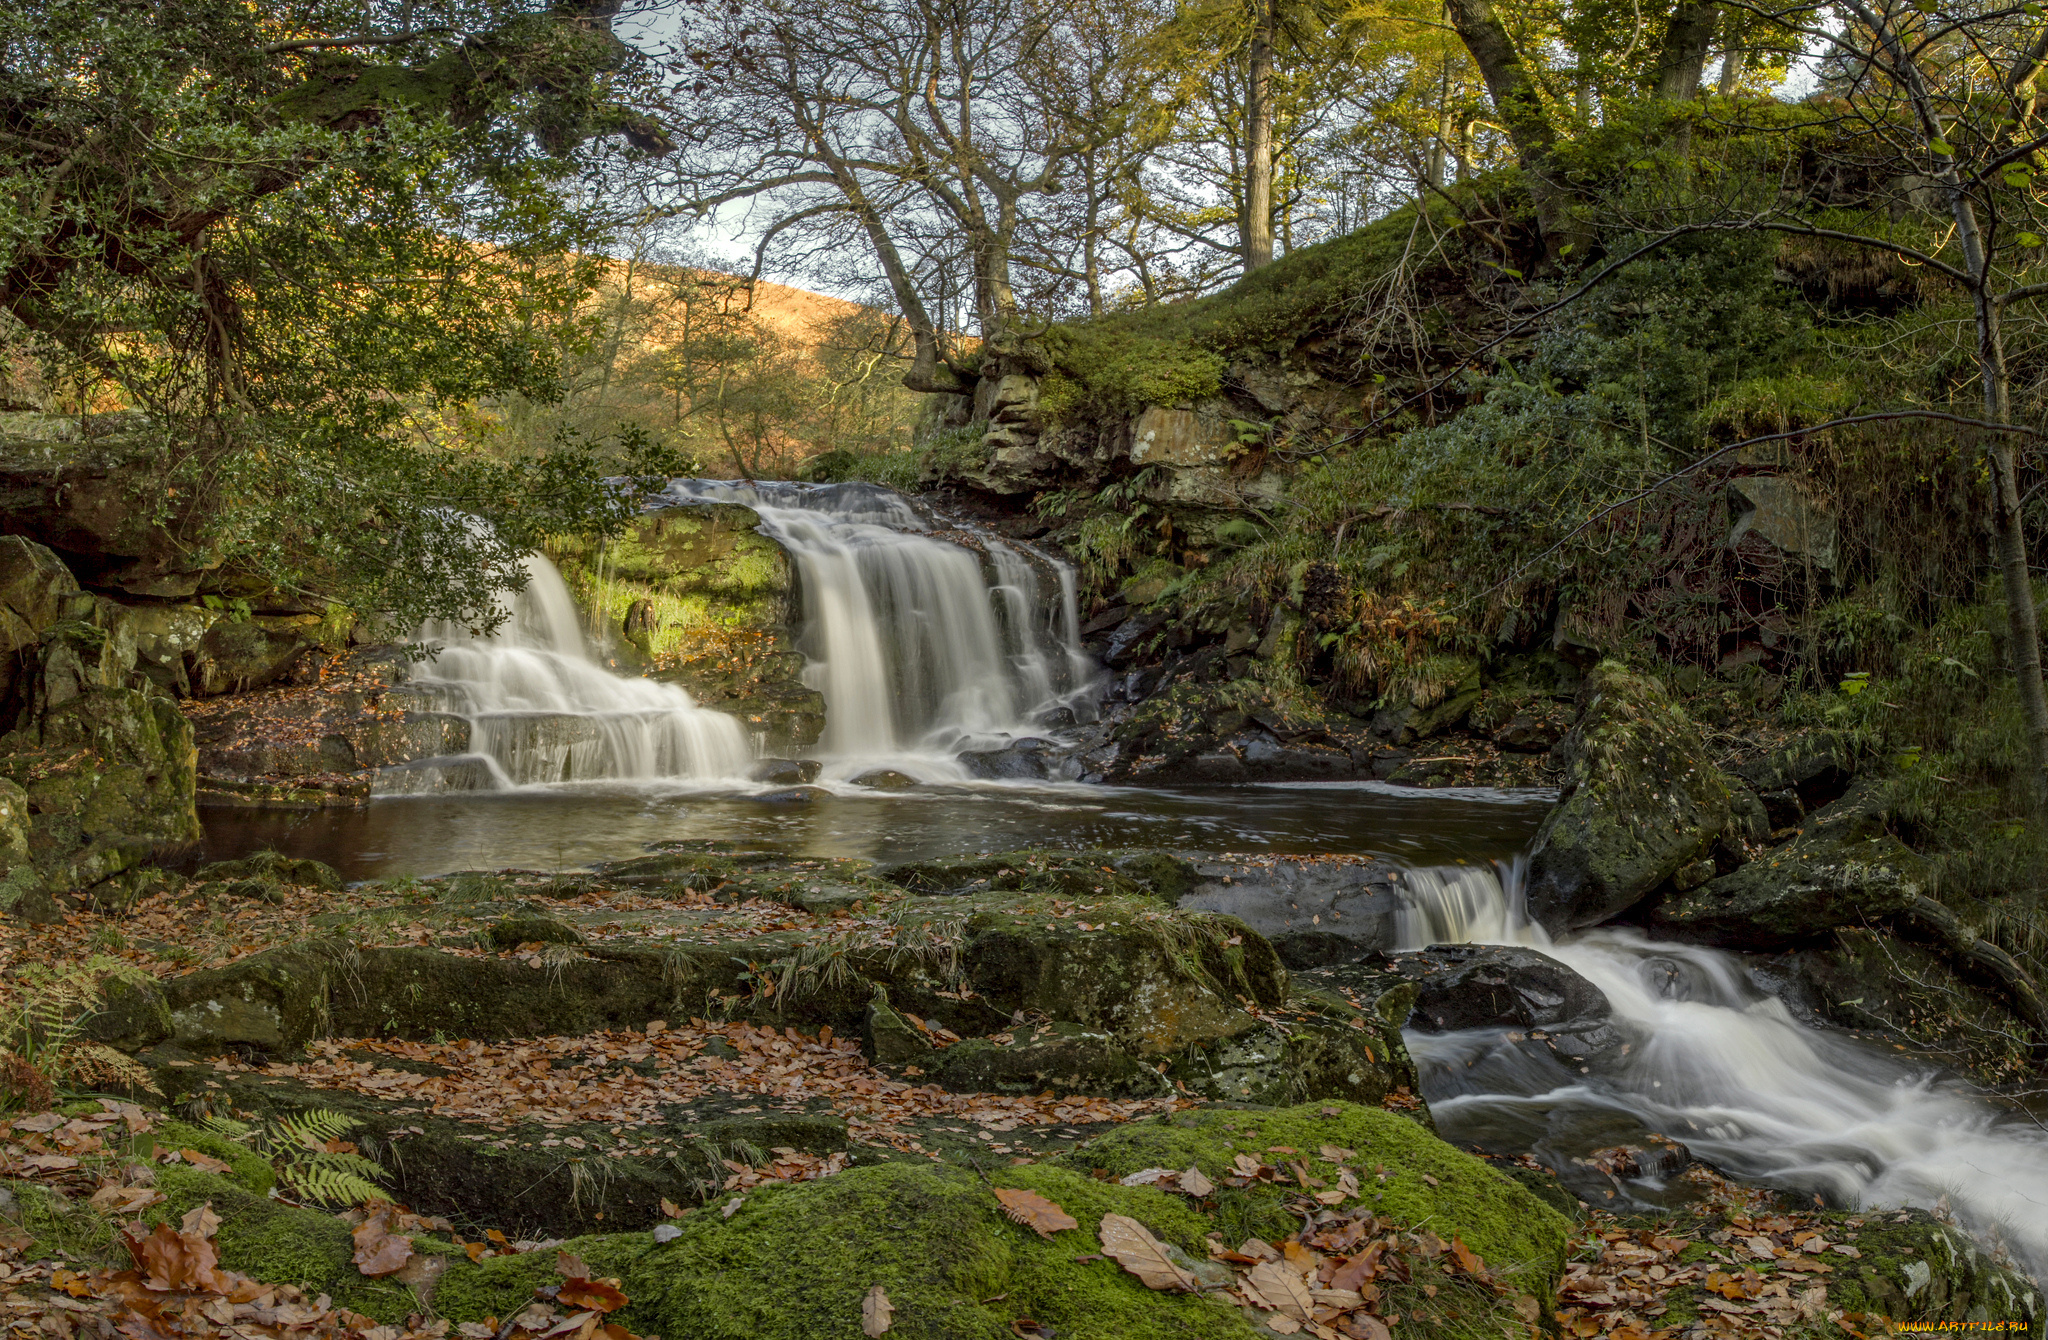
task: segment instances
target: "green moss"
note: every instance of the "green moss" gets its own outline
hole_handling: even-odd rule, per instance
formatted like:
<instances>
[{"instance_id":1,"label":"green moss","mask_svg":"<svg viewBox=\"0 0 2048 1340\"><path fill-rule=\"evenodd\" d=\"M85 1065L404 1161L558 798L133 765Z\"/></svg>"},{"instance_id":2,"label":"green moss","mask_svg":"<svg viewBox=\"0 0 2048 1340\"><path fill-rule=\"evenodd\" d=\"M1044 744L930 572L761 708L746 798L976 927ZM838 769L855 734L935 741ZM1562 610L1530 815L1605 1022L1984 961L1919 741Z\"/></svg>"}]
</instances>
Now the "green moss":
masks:
<instances>
[{"instance_id":1,"label":"green moss","mask_svg":"<svg viewBox=\"0 0 2048 1340\"><path fill-rule=\"evenodd\" d=\"M455 1258L434 1289L432 1302L435 1313L454 1322L481 1321L487 1317L508 1318L534 1299L536 1287L559 1282L556 1251L548 1250L489 1258L477 1263ZM635 1305L628 1318L649 1317L660 1294L646 1292L647 1285L634 1274L657 1251L650 1234L592 1235L570 1240L559 1249L579 1256L591 1269L595 1278L618 1278L629 1283L626 1292Z\"/></svg>"},{"instance_id":2,"label":"green moss","mask_svg":"<svg viewBox=\"0 0 2048 1340\"><path fill-rule=\"evenodd\" d=\"M266 1195L277 1182L276 1171L268 1161L248 1147L183 1121L167 1120L156 1123L154 1133L157 1149L193 1151L231 1164L227 1179L258 1196Z\"/></svg>"},{"instance_id":3,"label":"green moss","mask_svg":"<svg viewBox=\"0 0 2048 1340\"><path fill-rule=\"evenodd\" d=\"M1530 1192L1401 1116L1353 1104L1331 1102L1268 1110L1203 1109L1116 1128L1065 1158L1082 1171L1099 1168L1118 1178L1148 1167L1198 1168L1220 1184L1239 1152L1278 1164L1301 1160L1313 1176L1335 1178L1334 1165L1318 1153L1325 1144L1356 1152L1348 1165L1360 1173L1367 1201L1377 1213L1407 1227L1428 1227L1446 1239L1457 1235L1501 1277L1540 1297L1548 1295L1562 1270L1569 1223ZM1280 1208L1290 1188L1248 1188L1238 1218L1247 1229L1275 1241L1300 1228L1299 1220ZM1384 1182L1371 1174L1384 1168Z\"/></svg>"},{"instance_id":4,"label":"green moss","mask_svg":"<svg viewBox=\"0 0 2048 1340\"><path fill-rule=\"evenodd\" d=\"M337 1304L387 1322L400 1320L420 1305L411 1288L392 1279L368 1280L352 1263L354 1248L349 1227L338 1217L273 1201L221 1176L166 1167L158 1172L155 1186L166 1198L143 1213L144 1222L178 1223L189 1210L208 1203L222 1221L217 1238L222 1266L265 1282L295 1284L311 1294L327 1293Z\"/></svg>"},{"instance_id":5,"label":"green moss","mask_svg":"<svg viewBox=\"0 0 2048 1340\"><path fill-rule=\"evenodd\" d=\"M23 1259L32 1260L50 1257L62 1252L79 1261L111 1260L117 1245L115 1226L109 1219L86 1206L66 1199L44 1185L20 1181L0 1182L0 1219L16 1225L33 1240L23 1251Z\"/></svg>"},{"instance_id":6,"label":"green moss","mask_svg":"<svg viewBox=\"0 0 2048 1340\"><path fill-rule=\"evenodd\" d=\"M1082 1224L1047 1241L1004 1219L988 1185L969 1172L949 1168L894 1164L853 1170L816 1182L757 1190L729 1220L711 1212L690 1216L680 1239L658 1251L628 1279L628 1294L652 1298L644 1322L663 1334L702 1340L829 1340L859 1337L861 1300L872 1286L884 1287L895 1309L893 1335L912 1340L996 1340L1011 1335L1010 1319L1029 1315L1078 1340L1196 1340L1253 1335L1235 1311L1193 1296L1154 1293L1108 1261L1076 1262L1100 1251L1093 1231L1108 1210L1129 1214L1175 1241L1200 1242L1201 1218L1154 1191L1091 1184L1083 1177L1054 1168L1009 1168L994 1180L1049 1194Z\"/></svg>"}]
</instances>

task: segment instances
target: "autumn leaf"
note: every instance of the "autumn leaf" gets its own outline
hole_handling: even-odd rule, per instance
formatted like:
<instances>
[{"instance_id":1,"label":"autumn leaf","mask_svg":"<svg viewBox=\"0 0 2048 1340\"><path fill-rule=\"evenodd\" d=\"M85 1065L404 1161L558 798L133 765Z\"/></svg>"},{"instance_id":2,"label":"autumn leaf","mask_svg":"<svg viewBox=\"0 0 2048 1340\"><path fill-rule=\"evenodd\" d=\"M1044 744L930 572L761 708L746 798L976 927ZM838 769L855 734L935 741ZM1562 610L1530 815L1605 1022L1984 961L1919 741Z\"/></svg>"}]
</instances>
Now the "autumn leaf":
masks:
<instances>
[{"instance_id":1,"label":"autumn leaf","mask_svg":"<svg viewBox=\"0 0 2048 1340\"><path fill-rule=\"evenodd\" d=\"M558 1251L556 1265L557 1272L567 1279L587 1279L590 1274L589 1266L577 1255L567 1251Z\"/></svg>"},{"instance_id":2,"label":"autumn leaf","mask_svg":"<svg viewBox=\"0 0 2048 1340\"><path fill-rule=\"evenodd\" d=\"M139 1232L143 1225L131 1224L123 1235L145 1288L155 1291L224 1292L225 1281L217 1268L217 1254L213 1244L197 1234L173 1230L168 1224L158 1223L146 1236Z\"/></svg>"},{"instance_id":3,"label":"autumn leaf","mask_svg":"<svg viewBox=\"0 0 2048 1340\"><path fill-rule=\"evenodd\" d=\"M1100 1223L1099 1236L1104 1252L1151 1289L1193 1292L1198 1286L1197 1279L1173 1260L1165 1248L1141 1222L1123 1215L1107 1213Z\"/></svg>"},{"instance_id":4,"label":"autumn leaf","mask_svg":"<svg viewBox=\"0 0 2048 1340\"><path fill-rule=\"evenodd\" d=\"M96 1296L89 1282L85 1277L67 1269L58 1269L53 1274L50 1282L52 1288L75 1298L87 1298Z\"/></svg>"},{"instance_id":5,"label":"autumn leaf","mask_svg":"<svg viewBox=\"0 0 2048 1340\"><path fill-rule=\"evenodd\" d=\"M877 1284L868 1290L862 1301L862 1333L871 1339L885 1335L892 1327L894 1309L883 1286Z\"/></svg>"},{"instance_id":6,"label":"autumn leaf","mask_svg":"<svg viewBox=\"0 0 2048 1340\"><path fill-rule=\"evenodd\" d=\"M1191 1166L1179 1175L1178 1186L1183 1193L1198 1199L1205 1198L1214 1192L1214 1185L1197 1167Z\"/></svg>"},{"instance_id":7,"label":"autumn leaf","mask_svg":"<svg viewBox=\"0 0 2048 1340\"><path fill-rule=\"evenodd\" d=\"M1362 1293L1376 1275L1379 1260L1384 1248L1384 1243L1375 1242L1364 1251L1350 1257L1332 1276L1330 1288Z\"/></svg>"},{"instance_id":8,"label":"autumn leaf","mask_svg":"<svg viewBox=\"0 0 2048 1340\"><path fill-rule=\"evenodd\" d=\"M231 1171L231 1165L224 1161L203 1154L191 1149L178 1150L178 1157L191 1166L201 1171L218 1174L224 1174Z\"/></svg>"},{"instance_id":9,"label":"autumn leaf","mask_svg":"<svg viewBox=\"0 0 2048 1340\"><path fill-rule=\"evenodd\" d=\"M365 1277L378 1278L393 1274L402 1269L413 1254L411 1239L389 1233L392 1211L388 1205L381 1206L351 1232L355 1247L353 1261Z\"/></svg>"},{"instance_id":10,"label":"autumn leaf","mask_svg":"<svg viewBox=\"0 0 2048 1340\"><path fill-rule=\"evenodd\" d=\"M608 1314L624 1307L629 1300L620 1289L615 1279L593 1280L578 1277L567 1279L559 1290L558 1301L565 1307Z\"/></svg>"},{"instance_id":11,"label":"autumn leaf","mask_svg":"<svg viewBox=\"0 0 2048 1340\"><path fill-rule=\"evenodd\" d=\"M996 1187L994 1193L1010 1220L1039 1232L1041 1237L1050 1238L1054 1233L1078 1227L1078 1221L1068 1214L1056 1203L1035 1192L1021 1189Z\"/></svg>"},{"instance_id":12,"label":"autumn leaf","mask_svg":"<svg viewBox=\"0 0 2048 1340\"><path fill-rule=\"evenodd\" d=\"M125 1187L110 1185L101 1188L91 1196L89 1203L96 1209L106 1213L121 1215L129 1215L163 1200L163 1195L152 1188L146 1187Z\"/></svg>"},{"instance_id":13,"label":"autumn leaf","mask_svg":"<svg viewBox=\"0 0 2048 1340\"><path fill-rule=\"evenodd\" d=\"M1453 1236L1451 1247L1452 1255L1458 1266L1468 1274L1483 1280L1488 1278L1487 1270L1484 1260L1465 1245L1459 1237Z\"/></svg>"},{"instance_id":14,"label":"autumn leaf","mask_svg":"<svg viewBox=\"0 0 2048 1340\"><path fill-rule=\"evenodd\" d=\"M1358 1340L1392 1340L1391 1332L1382 1320L1368 1313L1355 1312L1346 1319L1346 1326L1349 1333Z\"/></svg>"},{"instance_id":15,"label":"autumn leaf","mask_svg":"<svg viewBox=\"0 0 2048 1340\"><path fill-rule=\"evenodd\" d=\"M1313 1298L1301 1274L1289 1265L1265 1261L1252 1269L1247 1276L1247 1282L1279 1312L1301 1322L1312 1320Z\"/></svg>"}]
</instances>

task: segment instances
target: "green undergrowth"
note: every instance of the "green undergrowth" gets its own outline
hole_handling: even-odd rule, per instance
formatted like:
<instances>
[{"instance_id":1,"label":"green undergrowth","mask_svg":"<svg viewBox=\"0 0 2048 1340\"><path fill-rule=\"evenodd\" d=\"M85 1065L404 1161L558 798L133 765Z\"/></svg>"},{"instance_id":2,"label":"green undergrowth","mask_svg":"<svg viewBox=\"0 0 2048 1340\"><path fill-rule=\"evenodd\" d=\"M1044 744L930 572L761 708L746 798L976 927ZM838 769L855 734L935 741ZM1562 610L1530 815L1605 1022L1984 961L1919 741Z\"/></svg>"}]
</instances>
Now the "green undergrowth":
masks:
<instances>
[{"instance_id":1,"label":"green undergrowth","mask_svg":"<svg viewBox=\"0 0 2048 1340\"><path fill-rule=\"evenodd\" d=\"M1084 323L1056 325L1037 340L1027 341L1021 356L1042 363L1041 415L1052 425L1088 413L1128 414L1147 404L1179 405L1217 395L1231 356L1239 351L1291 342L1310 329L1341 324L1363 298L1407 260L1420 263L1434 251L1436 237L1451 230L1455 215L1451 205L1431 200L1425 212L1411 205L1351 234L1292 252L1212 296L1106 315Z\"/></svg>"}]
</instances>

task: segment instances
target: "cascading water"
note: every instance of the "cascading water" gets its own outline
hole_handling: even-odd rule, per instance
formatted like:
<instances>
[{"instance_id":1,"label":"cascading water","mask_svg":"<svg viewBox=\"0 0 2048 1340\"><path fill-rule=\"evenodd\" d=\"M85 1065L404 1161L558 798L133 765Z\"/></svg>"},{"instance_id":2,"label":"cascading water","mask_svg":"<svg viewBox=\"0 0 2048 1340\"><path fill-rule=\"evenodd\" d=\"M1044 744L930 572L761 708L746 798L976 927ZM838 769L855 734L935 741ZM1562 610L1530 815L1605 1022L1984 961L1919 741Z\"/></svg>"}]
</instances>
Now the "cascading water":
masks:
<instances>
[{"instance_id":1,"label":"cascading water","mask_svg":"<svg viewBox=\"0 0 2048 1340\"><path fill-rule=\"evenodd\" d=\"M676 480L666 494L672 502L740 502L757 510L764 530L795 558L802 601L801 646L809 661L805 679L825 697L827 724L819 748L828 781L878 766L892 766L927 781L962 779L961 751L998 749L1016 738L1043 734L1038 719L1061 706L1085 717L1093 666L1080 650L1072 568L1028 547L965 528L983 553L933 535L934 523L900 495L875 486ZM1039 572L1045 568L1058 574L1058 602L1045 599Z\"/></svg>"},{"instance_id":2,"label":"cascading water","mask_svg":"<svg viewBox=\"0 0 2048 1340\"><path fill-rule=\"evenodd\" d=\"M458 624L431 622L419 629L419 641L440 648L410 676L405 692L417 702L467 719L470 752L384 770L377 783L380 794L417 794L459 790L501 790L534 785L617 780L710 782L739 779L751 758L742 724L730 716L698 707L685 690L651 680L621 677L603 668L589 654L568 589L552 563L536 554L527 558L528 585L501 608L507 617L494 633L480 638Z\"/></svg>"},{"instance_id":3,"label":"cascading water","mask_svg":"<svg viewBox=\"0 0 2048 1340\"><path fill-rule=\"evenodd\" d=\"M1714 949L1656 942L1633 930L1601 929L1556 943L1522 914L1518 866L1442 867L1404 871L1407 907L1398 924L1405 948L1456 942L1515 944L1542 950L1603 990L1628 1049L1578 1073L1495 1030L1408 1036L1435 1118L1453 1142L1516 1144L1540 1152L1561 1128L1602 1113L1627 1114L1650 1130L1680 1140L1712 1164L1751 1181L1828 1196L1835 1204L1867 1207L1948 1205L1962 1224L1987 1240L2001 1242L2038 1278L2048 1276L2048 1131L2009 1116L1971 1088L1855 1038L1801 1024L1783 1002L1756 988L1738 959Z\"/></svg>"}]
</instances>

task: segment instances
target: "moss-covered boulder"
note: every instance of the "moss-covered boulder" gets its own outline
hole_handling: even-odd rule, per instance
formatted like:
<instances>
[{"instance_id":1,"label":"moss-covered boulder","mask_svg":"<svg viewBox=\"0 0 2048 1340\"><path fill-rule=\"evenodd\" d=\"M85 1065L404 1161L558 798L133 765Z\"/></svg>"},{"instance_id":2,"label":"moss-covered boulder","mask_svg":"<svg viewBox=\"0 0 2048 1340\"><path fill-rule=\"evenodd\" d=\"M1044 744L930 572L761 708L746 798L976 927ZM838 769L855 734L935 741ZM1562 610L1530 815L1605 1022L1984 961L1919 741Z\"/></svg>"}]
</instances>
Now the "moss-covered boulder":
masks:
<instances>
[{"instance_id":1,"label":"moss-covered boulder","mask_svg":"<svg viewBox=\"0 0 2048 1340\"><path fill-rule=\"evenodd\" d=\"M940 1054L933 1069L940 1086L962 1092L1083 1094L1122 1098L1163 1096L1172 1092L1172 1083L1156 1066L1142 1062L1107 1032L1076 1024L1056 1022L1037 1026L1020 1026L990 1038L963 1040Z\"/></svg>"},{"instance_id":2,"label":"moss-covered boulder","mask_svg":"<svg viewBox=\"0 0 2048 1340\"><path fill-rule=\"evenodd\" d=\"M225 967L176 977L164 984L173 1040L181 1047L199 1054L217 1054L232 1048L287 1055L302 1051L307 1042L329 1030L328 989L337 961L347 958L350 948L341 942L313 942L306 945L269 950Z\"/></svg>"},{"instance_id":3,"label":"moss-covered boulder","mask_svg":"<svg viewBox=\"0 0 2048 1340\"><path fill-rule=\"evenodd\" d=\"M684 686L703 705L738 715L776 751L813 745L824 730L823 696L802 681L806 658L797 648L791 626L796 614L794 572L787 553L759 531L760 517L751 508L735 503L696 503L644 512L621 536L598 550L572 540L560 542L553 555L582 606L597 611L620 639L636 648L654 676Z\"/></svg>"},{"instance_id":4,"label":"moss-covered boulder","mask_svg":"<svg viewBox=\"0 0 2048 1340\"><path fill-rule=\"evenodd\" d=\"M1360 1175L1364 1200L1377 1214L1401 1224L1427 1224L1441 1237L1459 1236L1502 1279L1539 1298L1549 1297L1562 1271L1571 1224L1521 1185L1443 1141L1412 1120L1376 1108L1340 1102L1315 1102L1277 1109L1197 1109L1118 1127L1066 1157L1071 1166L1120 1178L1147 1168L1198 1168L1220 1186L1235 1174L1239 1156L1279 1168L1298 1164L1309 1178L1336 1179L1337 1154ZM1233 1213L1242 1231L1277 1241L1301 1226L1285 1203L1304 1189L1290 1175L1285 1183L1261 1181L1232 1192L1237 1199Z\"/></svg>"},{"instance_id":5,"label":"moss-covered boulder","mask_svg":"<svg viewBox=\"0 0 2048 1340\"><path fill-rule=\"evenodd\" d=\"M1558 748L1569 770L1560 800L1540 830L1530 862L1527 890L1530 915L1554 933L1596 924L1629 908L1685 868L1699 861L1730 823L1729 788L1708 759L1704 737L1656 680L1609 660L1588 674L1578 721Z\"/></svg>"},{"instance_id":6,"label":"moss-covered boulder","mask_svg":"<svg viewBox=\"0 0 2048 1340\"><path fill-rule=\"evenodd\" d=\"M969 920L962 962L974 990L999 1011L1040 1015L1108 1031L1140 1058L1158 1058L1244 1034L1256 1023L1237 1002L1277 1005L1285 998L1287 976L1269 944L1239 921L1211 914L1168 914L1134 901L1107 898L1092 911L1063 917L1018 916L996 908L977 911Z\"/></svg>"},{"instance_id":7,"label":"moss-covered boulder","mask_svg":"<svg viewBox=\"0 0 2048 1340\"><path fill-rule=\"evenodd\" d=\"M1892 836L1881 834L1843 840L1832 834L1822 833L1792 841L1697 889L1662 899L1651 912L1651 923L1660 934L1731 948L1768 949L1792 947L1868 918L1884 918L1904 910L1933 887L1932 871L1926 860Z\"/></svg>"},{"instance_id":8,"label":"moss-covered boulder","mask_svg":"<svg viewBox=\"0 0 2048 1340\"><path fill-rule=\"evenodd\" d=\"M55 893L83 889L151 859L175 852L198 838L195 755L191 728L172 701L157 694L121 688L96 687L49 708L0 739L0 776L20 786L28 799L30 856L44 885Z\"/></svg>"},{"instance_id":9,"label":"moss-covered boulder","mask_svg":"<svg viewBox=\"0 0 2048 1340\"><path fill-rule=\"evenodd\" d=\"M225 882L256 880L276 885L306 887L330 891L342 889L344 882L338 872L325 863L309 858L290 857L273 851L264 851L231 861L214 862L203 865L194 874L195 880Z\"/></svg>"}]
</instances>

